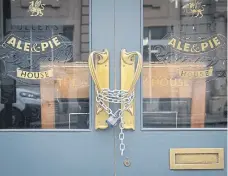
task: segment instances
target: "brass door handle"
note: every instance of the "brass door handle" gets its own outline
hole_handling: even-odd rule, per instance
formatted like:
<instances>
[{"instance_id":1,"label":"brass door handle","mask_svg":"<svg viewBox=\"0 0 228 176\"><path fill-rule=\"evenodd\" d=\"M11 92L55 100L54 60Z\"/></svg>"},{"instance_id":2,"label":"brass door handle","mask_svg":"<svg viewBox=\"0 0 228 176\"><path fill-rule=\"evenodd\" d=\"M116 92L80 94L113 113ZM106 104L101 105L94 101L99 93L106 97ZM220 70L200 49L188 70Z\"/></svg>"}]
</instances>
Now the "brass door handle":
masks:
<instances>
[{"instance_id":1,"label":"brass door handle","mask_svg":"<svg viewBox=\"0 0 228 176\"><path fill-rule=\"evenodd\" d=\"M121 90L125 90L129 92L128 93L129 96L134 93L135 87L136 84L140 76L142 69L143 61L142 56L139 52L135 51L131 52L127 52L126 49L122 49L121 52ZM134 99L131 103L131 106L123 113L124 121L124 129L130 129L134 130L135 128L135 101ZM137 62L136 61L136 57L138 57Z\"/></svg>"},{"instance_id":2,"label":"brass door handle","mask_svg":"<svg viewBox=\"0 0 228 176\"><path fill-rule=\"evenodd\" d=\"M104 64L109 61L109 53L107 49L104 49L104 51L94 51L90 53L88 61L90 72L96 87L97 91L100 92L101 90L101 86L98 80L98 78L96 74L96 68L95 68L96 66ZM108 88L107 86L106 88Z\"/></svg>"},{"instance_id":3,"label":"brass door handle","mask_svg":"<svg viewBox=\"0 0 228 176\"><path fill-rule=\"evenodd\" d=\"M143 61L142 60L142 56L138 51L131 52L127 52L126 49L122 49L120 54L121 64L121 90L109 90L109 53L107 49L102 50L104 51L94 51L90 53L88 61L89 69L96 88L96 112L95 129L104 129L108 127L107 121L111 125L115 125L118 120L118 115L109 108L109 103L119 103L122 109L127 110L123 114L125 120L124 127L126 129L135 129L134 112L134 92L136 83L140 76L142 68ZM135 61L137 56L137 62ZM126 107L126 102L128 104Z\"/></svg>"},{"instance_id":4,"label":"brass door handle","mask_svg":"<svg viewBox=\"0 0 228 176\"><path fill-rule=\"evenodd\" d=\"M135 57L138 56L138 59L136 68L132 83L128 91L130 95L133 92L138 79L139 79L139 77L141 73L143 61L142 59L142 55L138 52L137 51L131 52L126 52L126 49L122 49L121 52L121 62L122 60L124 65L125 64L132 65L133 67L135 61ZM125 73L124 70L120 70L122 71L124 71L120 73Z\"/></svg>"},{"instance_id":5,"label":"brass door handle","mask_svg":"<svg viewBox=\"0 0 228 176\"><path fill-rule=\"evenodd\" d=\"M91 76L94 82L96 91L96 97L100 92L101 94L102 89L109 89L109 53L107 49L102 50L104 51L95 51L91 52L88 59L88 63ZM95 114L95 129L105 129L109 126L108 125L106 122L109 116L108 113L106 113L103 107L99 106L99 105L96 101ZM105 106L109 107L109 103L107 102L105 102Z\"/></svg>"}]
</instances>

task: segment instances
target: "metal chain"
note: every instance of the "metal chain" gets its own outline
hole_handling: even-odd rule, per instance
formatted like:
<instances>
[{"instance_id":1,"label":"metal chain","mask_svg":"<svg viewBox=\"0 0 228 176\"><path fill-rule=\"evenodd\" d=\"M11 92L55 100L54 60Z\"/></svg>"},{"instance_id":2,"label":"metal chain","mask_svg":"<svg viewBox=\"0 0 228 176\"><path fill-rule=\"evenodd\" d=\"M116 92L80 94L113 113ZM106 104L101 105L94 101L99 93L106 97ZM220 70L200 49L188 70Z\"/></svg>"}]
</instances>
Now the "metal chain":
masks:
<instances>
[{"instance_id":1,"label":"metal chain","mask_svg":"<svg viewBox=\"0 0 228 176\"><path fill-rule=\"evenodd\" d=\"M109 117L109 118L114 119L114 124L111 125L116 126L117 122L120 121L119 124L120 133L119 134L120 146L119 146L121 153L121 155L122 157L125 149L124 138L124 122L123 115L124 111L128 109L131 105L132 100L133 102L134 96L134 91L132 94L128 95L128 91L122 90L118 90L102 89L102 91L101 92L97 92L96 100L101 107L108 113ZM106 104L107 103L113 103L123 105L123 109L118 109L114 114L112 111Z\"/></svg>"},{"instance_id":2,"label":"metal chain","mask_svg":"<svg viewBox=\"0 0 228 176\"><path fill-rule=\"evenodd\" d=\"M96 100L99 106L105 110L108 114L109 118L105 121L110 125L115 127L119 120L120 122L119 126L120 130L119 138L121 142L120 145L121 154L122 156L125 149L125 145L123 141L124 139L124 122L123 115L124 111L130 108L132 100L134 99L134 88L139 77L142 69L143 61L142 56L139 52L133 51L135 52L128 52L124 49L121 50L121 59L124 60L132 59L133 57L138 56L137 66L135 72L134 78L131 85L129 90L118 90L102 89L97 78L95 65L94 58L98 59L103 58L106 62L109 58L109 53L107 49L105 49L105 50L101 52L97 52L95 51L91 52L89 56L88 63L91 75L93 80L96 87L97 93ZM121 105L121 108L119 109L114 113L113 112L107 105L107 103L117 103Z\"/></svg>"},{"instance_id":3,"label":"metal chain","mask_svg":"<svg viewBox=\"0 0 228 176\"><path fill-rule=\"evenodd\" d=\"M121 152L121 155L122 157L125 149L124 138L124 130L123 132L124 128L124 125L123 116L121 112L120 117L120 121L119 125L120 131L119 135L120 145L119 147Z\"/></svg>"}]
</instances>

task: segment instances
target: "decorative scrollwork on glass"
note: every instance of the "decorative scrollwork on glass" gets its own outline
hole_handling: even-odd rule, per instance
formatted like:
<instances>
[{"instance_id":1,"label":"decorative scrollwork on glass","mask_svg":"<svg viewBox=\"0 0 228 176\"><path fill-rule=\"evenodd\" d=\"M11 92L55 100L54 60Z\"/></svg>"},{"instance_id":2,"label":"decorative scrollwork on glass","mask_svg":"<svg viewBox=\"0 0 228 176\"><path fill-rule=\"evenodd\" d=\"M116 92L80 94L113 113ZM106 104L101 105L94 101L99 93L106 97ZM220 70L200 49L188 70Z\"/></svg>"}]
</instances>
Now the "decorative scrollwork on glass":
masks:
<instances>
[{"instance_id":1,"label":"decorative scrollwork on glass","mask_svg":"<svg viewBox=\"0 0 228 176\"><path fill-rule=\"evenodd\" d=\"M39 84L39 80L27 80L17 76L17 71L18 69L22 70L26 72L39 72L41 68L41 65L47 65L52 66L54 63L63 62L63 63L73 61L74 52L73 47L74 47L72 43L69 39L64 36L59 35L49 36L38 36L21 38L16 35L11 33L11 34L7 35L4 40L0 44L0 48L1 54L0 59L3 64L5 69L4 74L14 79L23 83L24 84L28 83L30 86Z\"/></svg>"}]
</instances>

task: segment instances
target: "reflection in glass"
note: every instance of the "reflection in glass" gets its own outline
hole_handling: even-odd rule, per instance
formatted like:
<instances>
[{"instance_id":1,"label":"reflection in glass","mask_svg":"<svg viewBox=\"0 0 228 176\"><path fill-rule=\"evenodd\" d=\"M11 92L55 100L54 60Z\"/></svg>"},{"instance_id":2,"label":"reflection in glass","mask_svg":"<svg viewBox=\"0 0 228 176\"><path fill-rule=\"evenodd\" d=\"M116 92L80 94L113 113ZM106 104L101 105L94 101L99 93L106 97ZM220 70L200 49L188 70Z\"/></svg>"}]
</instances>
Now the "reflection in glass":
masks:
<instances>
[{"instance_id":1,"label":"reflection in glass","mask_svg":"<svg viewBox=\"0 0 228 176\"><path fill-rule=\"evenodd\" d=\"M227 128L227 83L226 79L227 69L227 48L226 33L227 19L225 15L228 12L220 9L221 4L210 1L203 1L204 9L202 18L196 17L193 18L189 13L192 9L187 9L187 1L181 1L181 6L177 8L171 3L163 1L157 9L148 9L147 6L158 5L159 3L144 0L144 23L143 46L144 65L143 72L143 128ZM181 14L177 14L180 10Z\"/></svg>"},{"instance_id":2,"label":"reflection in glass","mask_svg":"<svg viewBox=\"0 0 228 176\"><path fill-rule=\"evenodd\" d=\"M88 4L83 3L79 8L72 9L77 11L70 13L75 15L74 20L68 20L68 12L64 8L78 5L76 1L67 3L64 7L60 6L56 3L50 2L43 12L43 16L31 16L28 11L29 3L17 1L4 0L0 10L0 27L0 34L1 38L0 49L0 66L1 70L0 89L0 97L1 101L0 108L0 129L85 129L89 129L89 73L87 63L82 61L87 60L88 54L88 24L88 10L81 13L80 8L88 8ZM78 24L78 19L82 20Z\"/></svg>"}]
</instances>

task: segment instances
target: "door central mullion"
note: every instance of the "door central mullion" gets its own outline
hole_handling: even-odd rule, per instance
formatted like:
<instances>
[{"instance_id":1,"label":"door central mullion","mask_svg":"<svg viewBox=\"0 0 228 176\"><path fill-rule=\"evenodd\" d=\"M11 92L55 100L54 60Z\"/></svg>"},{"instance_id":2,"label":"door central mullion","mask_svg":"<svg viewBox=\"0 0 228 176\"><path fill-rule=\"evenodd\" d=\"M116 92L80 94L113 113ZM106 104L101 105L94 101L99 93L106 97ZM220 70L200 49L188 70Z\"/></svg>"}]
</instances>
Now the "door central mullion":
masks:
<instances>
[{"instance_id":1,"label":"door central mullion","mask_svg":"<svg viewBox=\"0 0 228 176\"><path fill-rule=\"evenodd\" d=\"M116 60L115 58L116 70L116 87L119 91L121 88L121 74L128 74L126 73L121 73L121 50L125 48L127 52L137 51L141 53L141 12L141 8L142 0L115 0L115 32L114 30L115 36L115 52ZM139 117L140 117L136 111L135 115L135 130L124 130L124 143L126 147L124 151L123 156L121 156L120 145L119 135L120 131L118 125L115 129L116 141L116 147L115 145L116 153L116 175L132 175L132 170L137 169L136 161L134 157L134 151L132 150L133 146L131 146L136 137L136 131L139 131L140 121ZM135 101L137 105L133 105L137 111L139 107L139 101L136 100L138 97L136 93ZM124 161L129 161L133 164L128 167L124 165Z\"/></svg>"},{"instance_id":2,"label":"door central mullion","mask_svg":"<svg viewBox=\"0 0 228 176\"><path fill-rule=\"evenodd\" d=\"M115 62L114 59L115 58L114 51L114 16L114 0L97 0L99 1L90 0L90 3L92 7L91 20L92 27L91 38L91 51L89 52L96 51L101 51L105 49L107 49L109 53L109 87L106 88L113 89L115 88L114 67ZM104 162L111 163L112 171L110 171L114 176L115 174L115 149L114 151L115 141L114 130L110 128L103 130L94 130L94 132L99 134L96 136L100 136L99 143L103 143L102 144L101 146L103 151L105 147L108 151L108 152L102 154L110 157L108 157L108 161L104 161ZM105 137L107 133L111 142L112 143L106 143L109 141ZM92 108L96 107L96 102L97 101L92 101L95 102L95 103ZM101 174L102 170L107 168L104 168L99 171ZM110 108L112 108L112 104L110 102ZM95 114L93 114L92 118L95 118ZM92 99L95 100L96 96ZM94 87L93 85L93 90L95 90ZM93 151L96 152L96 149ZM93 93L94 97L95 93ZM93 112L95 112L94 110L93 108ZM94 122L93 125L94 127Z\"/></svg>"},{"instance_id":3,"label":"door central mullion","mask_svg":"<svg viewBox=\"0 0 228 176\"><path fill-rule=\"evenodd\" d=\"M116 17L115 12L116 14L115 0L113 2L114 4L113 5L114 21L113 19L114 27L114 36L113 45L114 49L113 54L114 55L113 60L113 68L114 68L113 72L110 73L110 75L112 75L114 79L113 82L113 87L110 89L118 89L117 84L118 86L117 81L117 75L116 77L117 71L117 65L116 63L118 59L118 55L116 53L116 49L115 45L116 41L116 22L115 24ZM113 145L114 159L114 176L116 176L116 148L117 144L116 137L117 139L116 132L116 128L117 127L113 128L114 146ZM118 107L117 103L116 105L115 103L112 108L114 113L116 110L117 112Z\"/></svg>"}]
</instances>

